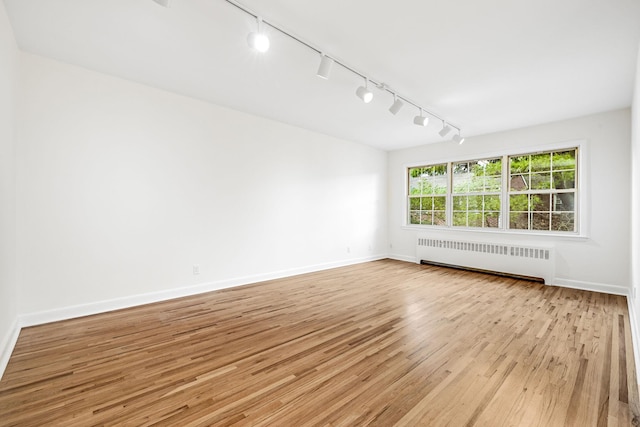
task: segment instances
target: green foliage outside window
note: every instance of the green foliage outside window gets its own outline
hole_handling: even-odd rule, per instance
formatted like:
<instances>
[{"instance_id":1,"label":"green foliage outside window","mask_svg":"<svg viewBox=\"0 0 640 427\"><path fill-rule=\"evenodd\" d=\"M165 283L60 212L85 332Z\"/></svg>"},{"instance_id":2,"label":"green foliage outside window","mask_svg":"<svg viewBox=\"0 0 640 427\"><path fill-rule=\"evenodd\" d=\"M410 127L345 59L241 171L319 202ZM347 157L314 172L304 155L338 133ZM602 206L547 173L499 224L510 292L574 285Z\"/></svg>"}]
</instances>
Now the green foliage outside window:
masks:
<instances>
[{"instance_id":1,"label":"green foliage outside window","mask_svg":"<svg viewBox=\"0 0 640 427\"><path fill-rule=\"evenodd\" d=\"M576 149L571 150L515 156L509 157L509 209L510 213L509 228L523 230L570 231L575 231L575 205Z\"/></svg>"},{"instance_id":2,"label":"green foliage outside window","mask_svg":"<svg viewBox=\"0 0 640 427\"><path fill-rule=\"evenodd\" d=\"M571 232L576 231L576 205L577 149L571 149L494 158L415 167L408 169L409 189L408 193L409 223L419 225L433 225L461 227L502 228L519 230L564 231ZM508 212L503 213L501 207L505 196ZM503 189L503 172L507 175L504 180L508 187ZM502 221L503 217L509 219L503 226ZM451 214L447 215L448 209L452 209Z\"/></svg>"},{"instance_id":3,"label":"green foliage outside window","mask_svg":"<svg viewBox=\"0 0 640 427\"><path fill-rule=\"evenodd\" d=\"M446 225L446 205L447 183L447 164L436 165L414 168L409 169L409 224L442 225Z\"/></svg>"},{"instance_id":4,"label":"green foliage outside window","mask_svg":"<svg viewBox=\"0 0 640 427\"><path fill-rule=\"evenodd\" d=\"M500 208L501 204L500 193L502 186L502 158L496 158L463 162L452 163L453 177L453 205L452 226L457 227L498 228L500 223Z\"/></svg>"}]
</instances>

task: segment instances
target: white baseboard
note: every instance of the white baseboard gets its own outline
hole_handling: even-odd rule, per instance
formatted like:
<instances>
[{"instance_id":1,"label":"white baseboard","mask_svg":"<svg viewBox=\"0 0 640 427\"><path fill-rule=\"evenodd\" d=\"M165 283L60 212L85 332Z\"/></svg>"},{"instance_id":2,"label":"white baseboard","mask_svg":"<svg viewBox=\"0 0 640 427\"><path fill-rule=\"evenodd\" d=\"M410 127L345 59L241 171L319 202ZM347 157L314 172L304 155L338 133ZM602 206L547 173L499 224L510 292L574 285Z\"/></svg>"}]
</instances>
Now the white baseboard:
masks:
<instances>
[{"instance_id":1,"label":"white baseboard","mask_svg":"<svg viewBox=\"0 0 640 427\"><path fill-rule=\"evenodd\" d=\"M612 294L617 295L628 296L629 292L628 288L622 286L598 283L565 279L555 278L551 285L583 290Z\"/></svg>"},{"instance_id":2,"label":"white baseboard","mask_svg":"<svg viewBox=\"0 0 640 427\"><path fill-rule=\"evenodd\" d=\"M20 331L20 327L18 318L16 318L10 328L5 334L0 343L0 380L3 375L8 364L9 360L17 342Z\"/></svg>"},{"instance_id":3,"label":"white baseboard","mask_svg":"<svg viewBox=\"0 0 640 427\"><path fill-rule=\"evenodd\" d=\"M629 316L631 327L631 334L633 346L635 367L636 369L636 384L637 382L640 388L640 344L640 337L638 327L638 319L633 298L627 294L627 301Z\"/></svg>"},{"instance_id":4,"label":"white baseboard","mask_svg":"<svg viewBox=\"0 0 640 427\"><path fill-rule=\"evenodd\" d=\"M291 269L212 282L161 291L142 294L72 306L63 307L45 311L23 314L19 318L20 327L32 326L112 311L152 303L224 289L239 286L256 283L318 271L388 258L385 254L367 257L327 263Z\"/></svg>"},{"instance_id":5,"label":"white baseboard","mask_svg":"<svg viewBox=\"0 0 640 427\"><path fill-rule=\"evenodd\" d=\"M396 254L390 254L386 256L388 257L387 258L400 261L415 263L417 263L417 259L414 255L413 257L404 255Z\"/></svg>"}]
</instances>

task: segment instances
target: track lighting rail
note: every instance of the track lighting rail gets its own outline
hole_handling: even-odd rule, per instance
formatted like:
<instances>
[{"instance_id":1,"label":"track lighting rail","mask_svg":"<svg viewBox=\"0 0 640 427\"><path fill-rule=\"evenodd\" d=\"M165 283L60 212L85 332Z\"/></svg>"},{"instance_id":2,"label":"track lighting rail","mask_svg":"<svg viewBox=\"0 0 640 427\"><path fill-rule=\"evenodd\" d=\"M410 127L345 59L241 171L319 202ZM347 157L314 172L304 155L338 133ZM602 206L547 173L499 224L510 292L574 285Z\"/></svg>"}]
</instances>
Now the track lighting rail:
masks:
<instances>
[{"instance_id":1,"label":"track lighting rail","mask_svg":"<svg viewBox=\"0 0 640 427\"><path fill-rule=\"evenodd\" d=\"M393 96L395 105L396 100L400 100L420 110L420 115L425 113L443 123L443 128L456 129L458 132L459 139L465 140L461 136L461 128L455 125L417 103L409 98L399 94L381 81L371 78L337 58L328 54L323 50L296 36L276 24L264 19L264 17L256 13L250 9L234 0L223 0L226 2L258 20L263 24L268 26L282 34L314 51L320 55L328 58L336 64L376 86L379 89L387 92ZM324 78L328 77L320 76Z\"/></svg>"}]
</instances>

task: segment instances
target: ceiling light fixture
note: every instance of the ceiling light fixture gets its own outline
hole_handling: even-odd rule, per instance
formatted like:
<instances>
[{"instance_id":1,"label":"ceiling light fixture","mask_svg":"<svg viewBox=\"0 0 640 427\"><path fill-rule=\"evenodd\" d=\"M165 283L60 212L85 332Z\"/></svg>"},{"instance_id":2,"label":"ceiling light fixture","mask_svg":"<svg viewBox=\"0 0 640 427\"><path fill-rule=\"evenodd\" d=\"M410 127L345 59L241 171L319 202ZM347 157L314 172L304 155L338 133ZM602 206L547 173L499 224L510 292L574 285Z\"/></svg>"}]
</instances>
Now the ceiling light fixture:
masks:
<instances>
[{"instance_id":1,"label":"ceiling light fixture","mask_svg":"<svg viewBox=\"0 0 640 427\"><path fill-rule=\"evenodd\" d=\"M444 137L451 131L451 127L448 125L443 120L443 127L441 131L439 131L439 135L442 137Z\"/></svg>"},{"instance_id":2,"label":"ceiling light fixture","mask_svg":"<svg viewBox=\"0 0 640 427\"><path fill-rule=\"evenodd\" d=\"M396 115L404 105L403 101L397 97L397 96L394 92L394 101L392 105L390 106L389 111L394 115Z\"/></svg>"},{"instance_id":3,"label":"ceiling light fixture","mask_svg":"<svg viewBox=\"0 0 640 427\"><path fill-rule=\"evenodd\" d=\"M365 103L370 103L373 98L373 94L368 88L368 84L369 80L365 77L365 85L363 86L358 87L356 91L356 95Z\"/></svg>"},{"instance_id":4,"label":"ceiling light fixture","mask_svg":"<svg viewBox=\"0 0 640 427\"><path fill-rule=\"evenodd\" d=\"M428 123L429 118L425 116L423 116L423 110L424 109L420 108L420 115L414 117L414 124L421 126L426 126Z\"/></svg>"},{"instance_id":5,"label":"ceiling light fixture","mask_svg":"<svg viewBox=\"0 0 640 427\"><path fill-rule=\"evenodd\" d=\"M324 79L329 79L330 74L334 61L333 59L323 54L321 54L321 61L317 72L317 76Z\"/></svg>"},{"instance_id":6,"label":"ceiling light fixture","mask_svg":"<svg viewBox=\"0 0 640 427\"><path fill-rule=\"evenodd\" d=\"M368 88L368 83L370 82L381 90L389 93L394 96L394 102L388 110L393 114L397 114L405 102L421 110L421 114L414 119L414 123L421 126L427 126L429 118L423 116L423 112L436 119L444 122L443 118L432 112L425 109L418 103L405 96L402 96L385 84L378 80L369 78L366 74L359 71L345 62L334 57L326 55L323 50L273 23L264 20L257 14L235 0L224 0L224 1L256 19L258 23L258 30L248 36L248 42L251 47L261 52L267 51L269 47L269 40L266 35L261 32L261 25L267 25L272 29L310 49L321 55L321 61L317 73L320 78L328 79L333 65L335 63L344 69L365 80L365 86L361 86L356 90L356 94L366 103L371 102L373 94ZM455 129L460 133L461 129L447 121L446 127L450 129ZM170 0L154 0L157 4L168 5Z\"/></svg>"},{"instance_id":7,"label":"ceiling light fixture","mask_svg":"<svg viewBox=\"0 0 640 427\"><path fill-rule=\"evenodd\" d=\"M171 0L152 0L156 3L164 7L169 7L169 1Z\"/></svg>"},{"instance_id":8,"label":"ceiling light fixture","mask_svg":"<svg viewBox=\"0 0 640 427\"><path fill-rule=\"evenodd\" d=\"M465 137L464 139L459 133L455 135L454 135L452 139L455 142L461 145L465 141Z\"/></svg>"},{"instance_id":9,"label":"ceiling light fixture","mask_svg":"<svg viewBox=\"0 0 640 427\"><path fill-rule=\"evenodd\" d=\"M262 20L260 17L257 17L257 32L252 32L247 36L247 41L250 47L262 53L268 51L270 44L269 38L265 34L261 32L261 28Z\"/></svg>"}]
</instances>

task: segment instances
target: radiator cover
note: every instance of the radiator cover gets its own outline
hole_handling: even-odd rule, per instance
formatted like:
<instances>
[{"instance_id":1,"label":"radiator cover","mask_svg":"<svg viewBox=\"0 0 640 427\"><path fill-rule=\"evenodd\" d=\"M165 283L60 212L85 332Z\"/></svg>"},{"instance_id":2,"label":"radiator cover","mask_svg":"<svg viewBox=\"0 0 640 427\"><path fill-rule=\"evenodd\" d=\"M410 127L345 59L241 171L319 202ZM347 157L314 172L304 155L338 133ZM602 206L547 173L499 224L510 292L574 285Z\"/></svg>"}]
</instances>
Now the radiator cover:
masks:
<instances>
[{"instance_id":1,"label":"radiator cover","mask_svg":"<svg viewBox=\"0 0 640 427\"><path fill-rule=\"evenodd\" d=\"M416 259L419 264L423 261L460 267L502 273L540 278L544 280L545 284L552 284L555 276L555 252L553 247L547 247L487 242L458 239L447 239L435 238L425 235L417 235Z\"/></svg>"}]
</instances>

